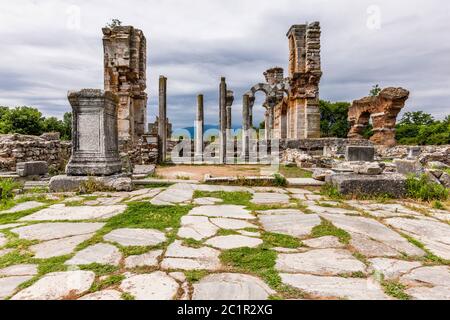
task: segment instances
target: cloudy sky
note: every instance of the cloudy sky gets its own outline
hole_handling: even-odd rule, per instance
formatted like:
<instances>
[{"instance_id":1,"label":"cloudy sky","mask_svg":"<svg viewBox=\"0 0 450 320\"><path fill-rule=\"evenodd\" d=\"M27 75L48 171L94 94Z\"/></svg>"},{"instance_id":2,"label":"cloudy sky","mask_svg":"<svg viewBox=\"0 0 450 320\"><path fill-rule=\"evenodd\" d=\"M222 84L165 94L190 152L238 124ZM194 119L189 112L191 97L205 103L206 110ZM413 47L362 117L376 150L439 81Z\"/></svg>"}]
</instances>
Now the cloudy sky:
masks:
<instances>
[{"instance_id":1,"label":"cloudy sky","mask_svg":"<svg viewBox=\"0 0 450 320\"><path fill-rule=\"evenodd\" d=\"M175 127L193 126L196 94L205 94L206 124L218 123L218 86L221 75L227 77L228 87L236 92L232 124L240 125L242 94L254 84L263 81L263 71L274 66L288 67L288 46L286 32L292 24L320 21L322 28L322 62L323 74L320 90L321 98L333 101L350 101L367 95L372 85L405 87L412 92L405 111L425 110L439 119L450 113L450 1L444 0L349 1L291 0L130 0L126 1L90 0L19 0L0 2L0 104L9 106L28 105L38 107L44 115L60 116L71 109L66 98L67 91L85 88L103 88L103 56L101 27L113 18L117 18L144 31L147 38L148 67L147 71L149 100L148 107L149 121L153 121L157 112L157 81L160 74L168 76L168 114ZM256 121L262 120L262 108L256 108ZM264 97L258 96L256 104L261 104Z\"/></svg>"}]
</instances>

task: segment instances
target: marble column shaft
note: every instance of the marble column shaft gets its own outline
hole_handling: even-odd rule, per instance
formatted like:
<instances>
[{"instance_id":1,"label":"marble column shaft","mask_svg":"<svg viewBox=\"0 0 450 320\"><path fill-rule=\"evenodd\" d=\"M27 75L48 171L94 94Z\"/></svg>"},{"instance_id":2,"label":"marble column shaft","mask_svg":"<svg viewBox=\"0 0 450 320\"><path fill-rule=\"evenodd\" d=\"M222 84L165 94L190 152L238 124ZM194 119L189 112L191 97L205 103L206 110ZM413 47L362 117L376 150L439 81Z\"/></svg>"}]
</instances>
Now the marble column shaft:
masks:
<instances>
[{"instance_id":1,"label":"marble column shaft","mask_svg":"<svg viewBox=\"0 0 450 320\"><path fill-rule=\"evenodd\" d=\"M158 126L159 148L159 156L160 162L166 161L167 143L167 78L163 76L160 76L159 81L159 113Z\"/></svg>"},{"instance_id":2,"label":"marble column shaft","mask_svg":"<svg viewBox=\"0 0 450 320\"><path fill-rule=\"evenodd\" d=\"M199 161L203 161L203 149L204 121L204 110L203 95L198 95L197 98L197 110L196 117L195 130L196 128L195 135L196 133L195 140L195 159Z\"/></svg>"},{"instance_id":3,"label":"marble column shaft","mask_svg":"<svg viewBox=\"0 0 450 320\"><path fill-rule=\"evenodd\" d=\"M220 142L219 157L219 163L223 164L226 163L226 126L227 120L226 109L227 87L225 77L222 77L219 88L219 107L220 131L219 144Z\"/></svg>"}]
</instances>

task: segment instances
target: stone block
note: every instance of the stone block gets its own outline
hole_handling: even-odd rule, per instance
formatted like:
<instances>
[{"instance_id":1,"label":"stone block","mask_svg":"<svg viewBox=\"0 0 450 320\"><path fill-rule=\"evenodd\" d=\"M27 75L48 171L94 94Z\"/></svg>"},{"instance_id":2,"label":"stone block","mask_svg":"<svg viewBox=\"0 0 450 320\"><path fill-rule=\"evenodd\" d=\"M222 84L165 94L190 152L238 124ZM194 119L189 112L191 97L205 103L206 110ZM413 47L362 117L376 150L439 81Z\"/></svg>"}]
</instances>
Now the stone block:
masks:
<instances>
[{"instance_id":1,"label":"stone block","mask_svg":"<svg viewBox=\"0 0 450 320\"><path fill-rule=\"evenodd\" d=\"M345 159L348 161L367 161L369 162L374 161L375 149L374 147L368 146L347 146L346 149L345 155Z\"/></svg>"},{"instance_id":2,"label":"stone block","mask_svg":"<svg viewBox=\"0 0 450 320\"><path fill-rule=\"evenodd\" d=\"M26 162L21 162L17 163L16 168L16 172L20 177L24 177L38 175L46 175L48 172L48 165L46 161L30 161Z\"/></svg>"},{"instance_id":3,"label":"stone block","mask_svg":"<svg viewBox=\"0 0 450 320\"><path fill-rule=\"evenodd\" d=\"M407 175L410 174L420 174L424 172L423 169L422 165L418 161L414 160L396 159L394 161L398 173Z\"/></svg>"},{"instance_id":4,"label":"stone block","mask_svg":"<svg viewBox=\"0 0 450 320\"><path fill-rule=\"evenodd\" d=\"M69 92L68 98L72 107L73 123L72 134L73 138L72 155L66 169L66 173L71 176L106 176L120 173L122 169L122 164L119 156L118 145L118 138L117 115L118 97L112 93L108 91L89 89L84 89L78 92Z\"/></svg>"},{"instance_id":5,"label":"stone block","mask_svg":"<svg viewBox=\"0 0 450 320\"><path fill-rule=\"evenodd\" d=\"M138 175L150 175L154 173L155 171L155 165L135 165L133 170L133 174Z\"/></svg>"},{"instance_id":6,"label":"stone block","mask_svg":"<svg viewBox=\"0 0 450 320\"><path fill-rule=\"evenodd\" d=\"M378 195L383 195L388 194L397 198L401 198L405 196L406 192L406 176L399 174L364 175L352 174L338 174L330 176L330 177L326 180L338 188L338 191L343 194Z\"/></svg>"},{"instance_id":7,"label":"stone block","mask_svg":"<svg viewBox=\"0 0 450 320\"><path fill-rule=\"evenodd\" d=\"M124 175L116 175L104 177L80 176L76 176L58 175L60 176L55 176L50 179L49 188L50 192L76 192L80 190L80 187L90 179L94 181L98 184L99 189L105 189L119 191L132 191L132 179Z\"/></svg>"}]
</instances>

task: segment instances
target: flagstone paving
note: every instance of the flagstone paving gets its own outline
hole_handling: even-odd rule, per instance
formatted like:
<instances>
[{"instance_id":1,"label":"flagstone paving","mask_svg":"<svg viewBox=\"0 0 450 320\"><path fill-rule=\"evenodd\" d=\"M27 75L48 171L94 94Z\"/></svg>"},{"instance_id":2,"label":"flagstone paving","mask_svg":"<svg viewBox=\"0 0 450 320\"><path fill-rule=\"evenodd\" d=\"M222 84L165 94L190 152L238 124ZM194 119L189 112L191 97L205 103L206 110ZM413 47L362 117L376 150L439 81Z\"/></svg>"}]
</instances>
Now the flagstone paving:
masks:
<instances>
[{"instance_id":1,"label":"flagstone paving","mask_svg":"<svg viewBox=\"0 0 450 320\"><path fill-rule=\"evenodd\" d=\"M246 187L194 184L183 182L168 187L141 189L128 192L96 192L90 195L60 194L43 194L53 203L33 201L21 203L0 216L6 222L0 225L0 299L78 299L82 300L167 299L250 299L288 298L293 299L450 299L450 240L449 211L433 209L428 205L403 201L377 202L373 200L361 201L330 200L314 191L297 188L263 187ZM388 290L389 282L395 283L396 290ZM197 197L196 190L207 194Z\"/></svg>"}]
</instances>

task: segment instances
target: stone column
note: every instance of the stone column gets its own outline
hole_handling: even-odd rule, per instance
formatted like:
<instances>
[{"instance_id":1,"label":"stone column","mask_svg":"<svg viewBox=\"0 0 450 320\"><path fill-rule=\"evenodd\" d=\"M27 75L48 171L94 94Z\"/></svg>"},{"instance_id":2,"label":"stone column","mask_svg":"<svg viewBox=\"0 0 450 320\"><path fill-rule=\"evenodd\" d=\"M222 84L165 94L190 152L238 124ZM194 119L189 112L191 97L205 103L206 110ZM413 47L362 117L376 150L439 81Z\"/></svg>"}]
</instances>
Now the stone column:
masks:
<instances>
[{"instance_id":1,"label":"stone column","mask_svg":"<svg viewBox=\"0 0 450 320\"><path fill-rule=\"evenodd\" d=\"M270 128L269 117L269 108L266 106L265 105L266 110L264 114L264 131L264 139L267 140L269 139Z\"/></svg>"},{"instance_id":2,"label":"stone column","mask_svg":"<svg viewBox=\"0 0 450 320\"><path fill-rule=\"evenodd\" d=\"M202 162L203 160L203 145L204 123L204 112L203 95L198 95L197 100L197 109L195 127L195 151L194 160L198 162Z\"/></svg>"},{"instance_id":3,"label":"stone column","mask_svg":"<svg viewBox=\"0 0 450 320\"><path fill-rule=\"evenodd\" d=\"M161 75L159 79L159 117L158 126L159 148L159 162L166 162L167 142L167 120L166 122L167 116L167 78Z\"/></svg>"},{"instance_id":4,"label":"stone column","mask_svg":"<svg viewBox=\"0 0 450 320\"><path fill-rule=\"evenodd\" d=\"M247 95L243 95L243 110L242 131L242 155L241 157L244 162L247 162L249 158L249 142L250 136L249 138L250 120L250 115L249 96Z\"/></svg>"},{"instance_id":5,"label":"stone column","mask_svg":"<svg viewBox=\"0 0 450 320\"><path fill-rule=\"evenodd\" d=\"M222 164L226 163L226 121L227 123L226 114L226 105L227 87L225 77L222 77L219 88L219 107L220 115L219 113L220 125L220 134L219 141L220 145L219 154L219 163Z\"/></svg>"},{"instance_id":6,"label":"stone column","mask_svg":"<svg viewBox=\"0 0 450 320\"><path fill-rule=\"evenodd\" d=\"M93 89L84 89L77 92L69 92L68 98L72 108L72 122L73 126L72 131L72 154L66 169L67 176L86 176L90 175L99 176L106 176L120 173L122 169L122 164L119 156L117 116L119 99L116 95L109 91L105 91Z\"/></svg>"}]
</instances>

